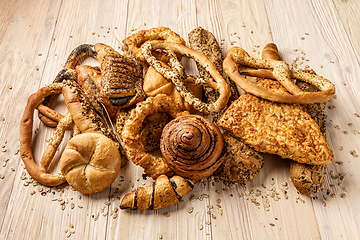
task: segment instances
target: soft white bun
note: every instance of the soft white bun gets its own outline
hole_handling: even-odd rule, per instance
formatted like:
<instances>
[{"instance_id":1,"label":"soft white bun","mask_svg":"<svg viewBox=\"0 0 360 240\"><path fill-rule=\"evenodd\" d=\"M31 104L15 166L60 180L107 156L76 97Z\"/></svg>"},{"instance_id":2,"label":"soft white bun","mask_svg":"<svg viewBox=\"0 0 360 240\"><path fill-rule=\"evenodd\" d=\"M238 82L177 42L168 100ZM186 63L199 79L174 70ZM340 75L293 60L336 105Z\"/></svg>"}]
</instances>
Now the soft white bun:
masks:
<instances>
[{"instance_id":1,"label":"soft white bun","mask_svg":"<svg viewBox=\"0 0 360 240\"><path fill-rule=\"evenodd\" d=\"M121 164L121 155L118 146L115 142L101 134L95 133L84 133L73 137L68 143L60 159L60 168L68 183L76 190L85 194L89 194L101 191L107 188L116 178L120 170Z\"/></svg>"}]
</instances>

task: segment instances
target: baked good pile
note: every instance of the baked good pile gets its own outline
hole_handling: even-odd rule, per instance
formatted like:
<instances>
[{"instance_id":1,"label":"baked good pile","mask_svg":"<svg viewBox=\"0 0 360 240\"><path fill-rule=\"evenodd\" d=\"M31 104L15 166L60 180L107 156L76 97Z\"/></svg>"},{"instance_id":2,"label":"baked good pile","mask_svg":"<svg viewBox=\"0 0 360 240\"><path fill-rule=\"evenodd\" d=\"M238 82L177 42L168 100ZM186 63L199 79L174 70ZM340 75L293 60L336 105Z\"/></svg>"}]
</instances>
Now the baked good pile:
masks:
<instances>
[{"instance_id":1,"label":"baked good pile","mask_svg":"<svg viewBox=\"0 0 360 240\"><path fill-rule=\"evenodd\" d=\"M154 184L137 190L124 196L120 208L141 210L164 208L178 203L181 197L191 191L197 182L214 174L227 183L244 185L258 175L264 164L264 154L275 154L291 160L290 175L295 187L303 194L312 195L320 189L325 177L325 166L333 161L334 157L325 137L324 119L319 119L313 109L318 109L335 95L335 87L329 80L310 72L290 70L288 64L282 61L275 44L271 43L264 47L261 59L253 58L241 47L232 47L223 59L217 40L212 33L200 27L189 32L189 48L181 36L166 27L158 27L147 30L141 30L123 40L122 54L102 43L80 45L72 51L53 83L40 89L29 97L21 122L20 131L20 152L28 173L38 182L47 186L57 186L66 182L74 189L85 194L92 194L103 190L111 185L128 159L133 163L142 167L145 175L154 179ZM33 120L36 109L39 118L46 126L54 127L55 131L44 153L38 167L32 152ZM60 158L60 173L53 175L48 172L48 168L67 130L72 130L73 134ZM68 111L64 116L50 107L54 97L62 92ZM185 57L195 60L199 72L198 76L189 75L181 61ZM99 62L99 66L80 65L84 56L93 57ZM258 77L256 82L249 82L244 75ZM152 153L160 148L161 157ZM240 96L237 88L241 88L245 93Z\"/></svg>"}]
</instances>

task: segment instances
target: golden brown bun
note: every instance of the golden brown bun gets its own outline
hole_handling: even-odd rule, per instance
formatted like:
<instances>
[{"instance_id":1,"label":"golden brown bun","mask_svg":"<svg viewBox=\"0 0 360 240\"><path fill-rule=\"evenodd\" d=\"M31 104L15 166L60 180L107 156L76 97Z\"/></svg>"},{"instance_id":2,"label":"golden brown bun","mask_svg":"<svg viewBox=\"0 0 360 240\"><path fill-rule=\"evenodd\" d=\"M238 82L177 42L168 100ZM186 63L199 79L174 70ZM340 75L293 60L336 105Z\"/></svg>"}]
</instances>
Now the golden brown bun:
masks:
<instances>
[{"instance_id":1,"label":"golden brown bun","mask_svg":"<svg viewBox=\"0 0 360 240\"><path fill-rule=\"evenodd\" d=\"M223 154L224 142L222 134L219 129L214 123L207 119L198 115L189 115L185 116L182 116L175 119L165 126L160 141L160 149L170 168L179 175L194 180L198 180L210 176L220 166L224 159Z\"/></svg>"},{"instance_id":2,"label":"golden brown bun","mask_svg":"<svg viewBox=\"0 0 360 240\"><path fill-rule=\"evenodd\" d=\"M60 159L60 168L68 183L76 190L85 194L92 194L106 189L114 181L118 174L121 166L121 156L117 145L115 142L101 134L95 133L83 133L85 134L80 134L70 139Z\"/></svg>"},{"instance_id":3,"label":"golden brown bun","mask_svg":"<svg viewBox=\"0 0 360 240\"><path fill-rule=\"evenodd\" d=\"M303 164L295 162L290 163L290 176L293 183L297 190L301 193L309 196L318 192L322 186L326 175L326 165L313 165Z\"/></svg>"},{"instance_id":4,"label":"golden brown bun","mask_svg":"<svg viewBox=\"0 0 360 240\"><path fill-rule=\"evenodd\" d=\"M188 104L176 89L173 83L165 78L151 66L150 66L147 71L144 79L144 83L143 87L146 94L152 97L158 94L162 93L167 95L171 97L175 104L175 107L181 111L188 111L194 114L195 110L189 103ZM202 87L191 83L186 83L187 88L188 86L189 91L193 93L196 98L202 99Z\"/></svg>"},{"instance_id":5,"label":"golden brown bun","mask_svg":"<svg viewBox=\"0 0 360 240\"><path fill-rule=\"evenodd\" d=\"M197 110L205 114L209 114L220 111L226 106L231 94L230 89L226 82L216 68L216 66L203 54L187 47L183 45L157 40L145 42L142 46L141 49L143 55L149 64L153 67L167 79L170 79L174 84L177 90L185 100L185 101L189 103ZM194 96L188 89L184 82L186 81L190 81L184 74L183 65L179 62L174 53L178 53L194 59L199 64L207 70L212 77L214 81L210 80L210 79L194 77L194 83L197 84L205 85L214 89L219 93L219 97L215 102L207 104L200 99ZM170 60L169 60L171 67L163 62L159 61L152 54L153 49L167 49Z\"/></svg>"}]
</instances>

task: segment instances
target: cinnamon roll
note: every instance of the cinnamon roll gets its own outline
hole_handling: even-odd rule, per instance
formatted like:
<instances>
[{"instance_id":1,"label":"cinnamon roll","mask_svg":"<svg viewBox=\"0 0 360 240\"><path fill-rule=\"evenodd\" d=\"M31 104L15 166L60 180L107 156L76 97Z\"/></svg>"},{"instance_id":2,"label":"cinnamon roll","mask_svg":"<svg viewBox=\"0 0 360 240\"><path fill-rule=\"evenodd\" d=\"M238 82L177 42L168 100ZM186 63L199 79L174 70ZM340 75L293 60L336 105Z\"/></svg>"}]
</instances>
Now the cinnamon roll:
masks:
<instances>
[{"instance_id":1,"label":"cinnamon roll","mask_svg":"<svg viewBox=\"0 0 360 240\"><path fill-rule=\"evenodd\" d=\"M166 125L162 133L160 141L160 146L161 152L170 168L179 175L194 180L198 180L210 176L222 163L224 159L223 148L224 150L224 142L222 134L219 128L211 121L203 117L196 115L188 115L176 118Z\"/></svg>"}]
</instances>

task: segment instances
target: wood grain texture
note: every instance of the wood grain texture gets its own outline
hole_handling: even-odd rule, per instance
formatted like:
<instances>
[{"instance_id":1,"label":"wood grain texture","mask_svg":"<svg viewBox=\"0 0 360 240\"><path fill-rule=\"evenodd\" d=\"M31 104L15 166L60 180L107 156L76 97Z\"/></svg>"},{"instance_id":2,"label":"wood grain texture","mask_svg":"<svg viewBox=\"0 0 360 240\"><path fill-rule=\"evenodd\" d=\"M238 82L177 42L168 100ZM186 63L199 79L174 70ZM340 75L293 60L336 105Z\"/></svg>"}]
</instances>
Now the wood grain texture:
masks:
<instances>
[{"instance_id":1,"label":"wood grain texture","mask_svg":"<svg viewBox=\"0 0 360 240\"><path fill-rule=\"evenodd\" d=\"M0 240L15 239L247 239L360 239L359 171L360 137L360 96L359 35L360 23L358 15L360 5L358 0L338 1L309 0L305 1L245 0L168 1L152 0L105 1L97 0L86 1L52 0L11 0L1 1L0 18L0 104L0 177L0 196ZM19 123L28 97L41 87L50 84L61 69L72 49L83 43L106 43L121 52L122 40L136 31L164 25L170 28L184 38L188 44L188 33L193 29L200 26L212 32L220 43L223 55L233 46L243 47L252 57L260 57L261 50L269 41L277 44L281 57L290 64L296 59L299 68L310 67L336 85L336 97L327 104L327 139L335 155L335 161L328 166L323 190L311 198L298 194L290 180L289 161L275 156L266 155L265 164L259 175L245 186L229 186L212 177L197 184L192 192L184 196L179 204L163 209L138 212L118 209L123 196L138 187L151 184L154 180L142 178L143 170L129 161L109 188L93 195L84 195L64 185L50 188L34 183L26 172L19 153ZM34 124L33 151L37 162L40 158L54 130L45 126L35 117ZM193 60L183 58L187 73L196 74L197 70ZM60 95L53 104L61 114L67 110ZM67 132L61 148L56 155L57 160L72 134ZM52 174L60 171L56 161L49 167ZM85 59L84 64L99 65L95 59Z\"/></svg>"}]
</instances>

